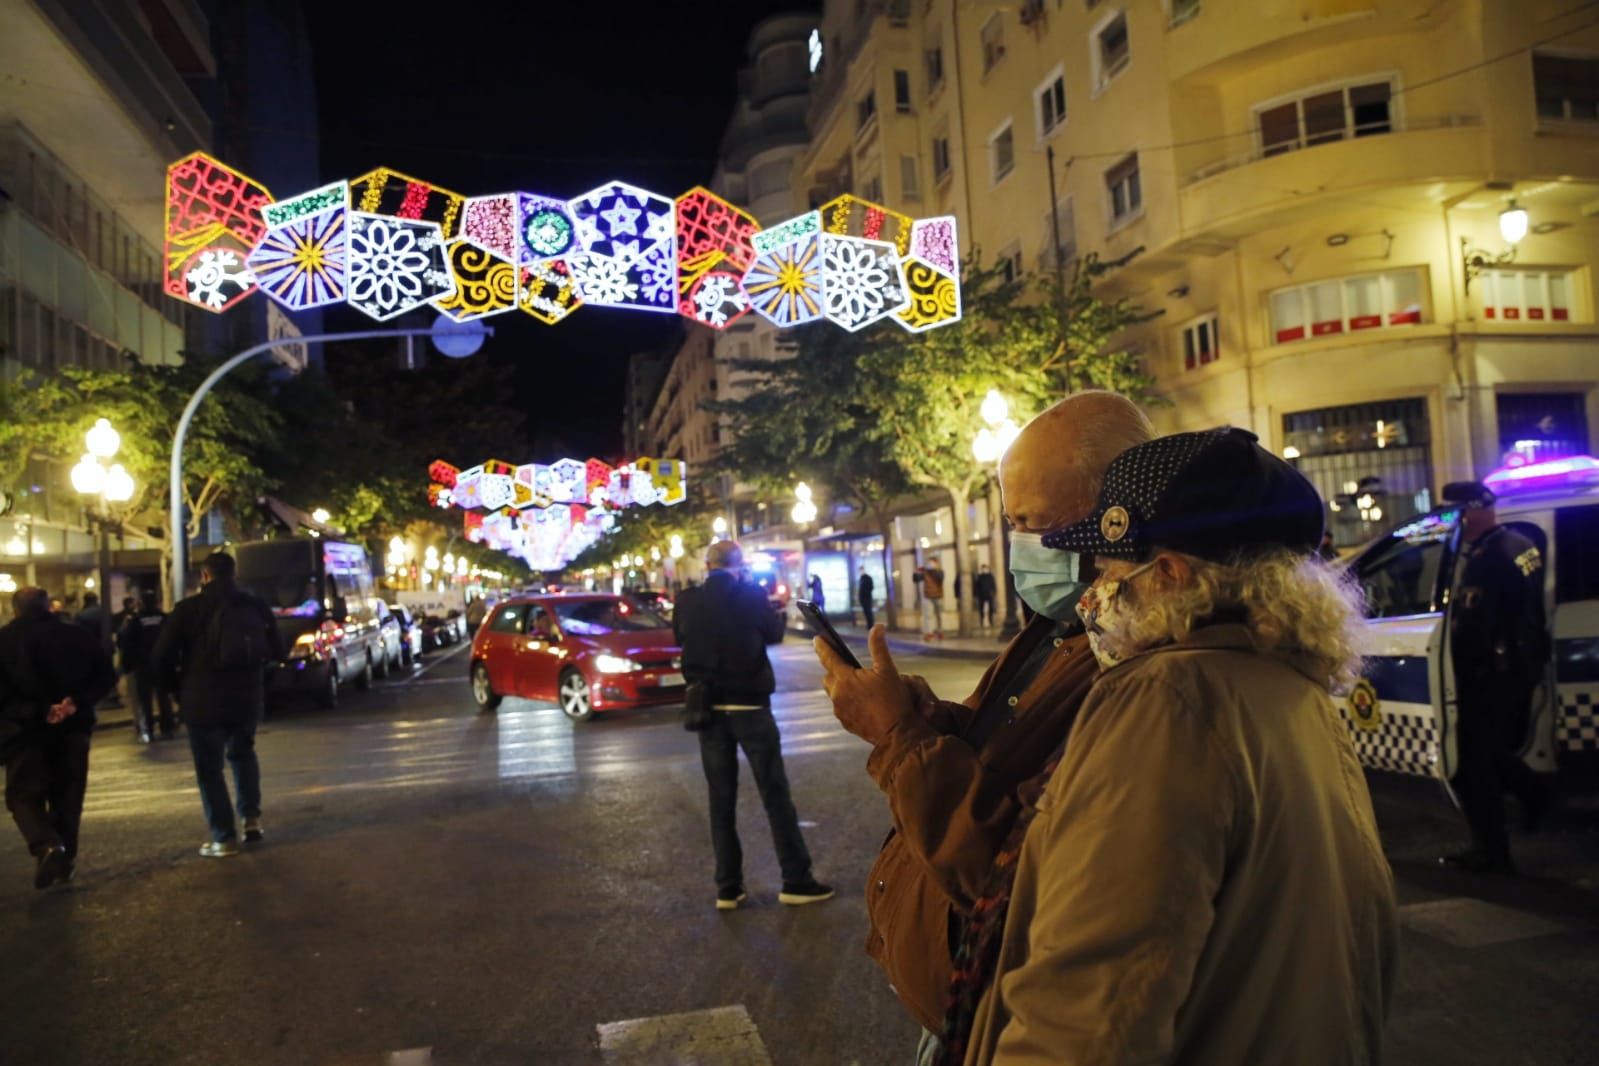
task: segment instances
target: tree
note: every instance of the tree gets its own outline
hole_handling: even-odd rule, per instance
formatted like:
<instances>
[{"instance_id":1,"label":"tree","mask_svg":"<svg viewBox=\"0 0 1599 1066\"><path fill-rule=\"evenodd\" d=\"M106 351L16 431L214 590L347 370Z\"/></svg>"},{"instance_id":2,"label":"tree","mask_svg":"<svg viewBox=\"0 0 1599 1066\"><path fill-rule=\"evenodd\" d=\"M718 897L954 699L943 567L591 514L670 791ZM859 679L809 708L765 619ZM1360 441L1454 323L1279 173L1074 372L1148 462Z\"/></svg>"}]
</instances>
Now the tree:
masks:
<instances>
[{"instance_id":1,"label":"tree","mask_svg":"<svg viewBox=\"0 0 1599 1066\"><path fill-rule=\"evenodd\" d=\"M125 370L107 371L68 367L49 377L26 376L5 391L0 421L0 483L15 485L34 457L69 462L83 451L84 434L99 417L108 418L123 436L118 459L135 479L136 496L128 503L125 514L158 516L162 542L162 588L170 588L172 516L166 502L174 430L186 404L214 366L191 354L178 366L153 366L132 359ZM186 519L184 535L192 541L205 517L220 505L243 505L271 486L271 479L260 470L255 457L273 444L280 418L259 394L265 385L260 375L243 372L221 381L197 410L186 441L182 490Z\"/></svg>"}]
</instances>

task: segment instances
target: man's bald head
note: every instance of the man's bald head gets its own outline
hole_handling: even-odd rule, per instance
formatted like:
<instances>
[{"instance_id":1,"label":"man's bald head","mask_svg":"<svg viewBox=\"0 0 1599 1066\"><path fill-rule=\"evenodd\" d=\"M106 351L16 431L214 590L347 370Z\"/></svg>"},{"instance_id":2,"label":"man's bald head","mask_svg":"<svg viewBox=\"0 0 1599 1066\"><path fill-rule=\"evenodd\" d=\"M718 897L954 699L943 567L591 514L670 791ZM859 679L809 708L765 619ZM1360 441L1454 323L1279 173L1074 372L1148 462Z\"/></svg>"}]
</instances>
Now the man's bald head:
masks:
<instances>
[{"instance_id":1,"label":"man's bald head","mask_svg":"<svg viewBox=\"0 0 1599 1066\"><path fill-rule=\"evenodd\" d=\"M707 568L713 570L736 570L743 565L742 552L738 543L731 540L722 540L711 544L707 551L706 562Z\"/></svg>"},{"instance_id":2,"label":"man's bald head","mask_svg":"<svg viewBox=\"0 0 1599 1066\"><path fill-rule=\"evenodd\" d=\"M19 618L40 618L48 616L51 612L51 598L45 589L33 586L24 586L15 592L12 599L13 612Z\"/></svg>"},{"instance_id":3,"label":"man's bald head","mask_svg":"<svg viewBox=\"0 0 1599 1066\"><path fill-rule=\"evenodd\" d=\"M1017 530L1040 533L1082 519L1093 509L1107 467L1119 453L1153 438L1153 430L1146 416L1128 398L1112 392L1095 390L1076 393L1063 399L1030 421L1002 457L999 474L1006 515Z\"/></svg>"}]
</instances>

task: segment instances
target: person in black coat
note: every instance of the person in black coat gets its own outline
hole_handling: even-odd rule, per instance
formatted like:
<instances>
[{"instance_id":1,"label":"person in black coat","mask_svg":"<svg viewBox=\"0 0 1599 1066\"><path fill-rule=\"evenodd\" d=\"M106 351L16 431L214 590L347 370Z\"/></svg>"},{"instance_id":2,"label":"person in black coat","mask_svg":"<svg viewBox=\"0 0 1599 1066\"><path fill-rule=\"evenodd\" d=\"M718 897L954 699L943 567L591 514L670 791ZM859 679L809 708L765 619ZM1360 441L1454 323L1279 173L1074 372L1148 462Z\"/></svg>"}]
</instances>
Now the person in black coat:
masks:
<instances>
[{"instance_id":1,"label":"person in black coat","mask_svg":"<svg viewBox=\"0 0 1599 1066\"><path fill-rule=\"evenodd\" d=\"M98 635L52 615L48 592L38 587L24 587L13 595L14 620L0 629L0 756L6 768L6 804L36 861L35 888L42 888L72 879L79 845L79 835L96 704L116 686L116 667L99 646Z\"/></svg>"},{"instance_id":2,"label":"person in black coat","mask_svg":"<svg viewBox=\"0 0 1599 1066\"><path fill-rule=\"evenodd\" d=\"M869 572L862 571L859 577L857 588L858 601L864 616L865 628L869 631L874 625L874 602L875 580Z\"/></svg>"},{"instance_id":3,"label":"person in black coat","mask_svg":"<svg viewBox=\"0 0 1599 1066\"><path fill-rule=\"evenodd\" d=\"M212 837L199 851L205 857L224 857L239 854L237 824L223 772L224 756L232 769L245 842L262 840L260 769L254 746L255 732L265 708L264 666L284 658L285 653L273 614L263 601L237 587L235 559L219 551L203 560L201 591L177 604L162 629L154 650L153 665L157 679L179 692L180 713L189 737L204 812Z\"/></svg>"},{"instance_id":4,"label":"person in black coat","mask_svg":"<svg viewBox=\"0 0 1599 1066\"><path fill-rule=\"evenodd\" d=\"M672 613L675 637L682 650L683 674L690 686L704 686L711 720L699 734L703 769L707 778L718 910L734 910L746 897L736 818L739 747L744 750L766 811L783 878L779 902L799 906L832 897L832 888L815 880L782 762L780 734L769 704L776 680L765 647L783 639L784 616L773 609L763 588L738 578L744 559L736 541L718 541L707 553L708 576L703 586L683 590Z\"/></svg>"},{"instance_id":5,"label":"person in black coat","mask_svg":"<svg viewBox=\"0 0 1599 1066\"><path fill-rule=\"evenodd\" d=\"M116 636L124 672L132 681L130 697L135 709L135 733L140 742L151 742L156 727L155 711L158 704L160 735L165 740L175 734L174 708L170 692L159 682L154 663L154 649L167 616L159 606L157 594L152 590L144 590L142 605L125 616Z\"/></svg>"}]
</instances>

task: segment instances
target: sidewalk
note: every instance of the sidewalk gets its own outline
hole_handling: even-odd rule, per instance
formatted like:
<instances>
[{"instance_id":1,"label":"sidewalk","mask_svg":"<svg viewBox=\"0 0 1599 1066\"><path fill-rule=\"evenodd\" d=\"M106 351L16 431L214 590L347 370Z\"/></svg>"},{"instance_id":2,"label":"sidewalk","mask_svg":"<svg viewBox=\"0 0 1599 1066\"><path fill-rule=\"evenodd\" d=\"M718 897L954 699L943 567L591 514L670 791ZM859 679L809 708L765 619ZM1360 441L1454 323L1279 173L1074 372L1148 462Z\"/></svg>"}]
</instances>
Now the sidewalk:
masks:
<instances>
[{"instance_id":1,"label":"sidewalk","mask_svg":"<svg viewBox=\"0 0 1599 1066\"><path fill-rule=\"evenodd\" d=\"M1004 646L996 629L977 636L969 637L947 636L943 641L924 642L918 633L904 630L892 630L888 632L888 643L891 652L898 656L921 655L988 662L996 658ZM867 661L866 649L867 632L863 626L833 623L839 634L851 645L860 649L858 656L863 662ZM809 629L790 625L790 633L808 641L813 635Z\"/></svg>"}]
</instances>

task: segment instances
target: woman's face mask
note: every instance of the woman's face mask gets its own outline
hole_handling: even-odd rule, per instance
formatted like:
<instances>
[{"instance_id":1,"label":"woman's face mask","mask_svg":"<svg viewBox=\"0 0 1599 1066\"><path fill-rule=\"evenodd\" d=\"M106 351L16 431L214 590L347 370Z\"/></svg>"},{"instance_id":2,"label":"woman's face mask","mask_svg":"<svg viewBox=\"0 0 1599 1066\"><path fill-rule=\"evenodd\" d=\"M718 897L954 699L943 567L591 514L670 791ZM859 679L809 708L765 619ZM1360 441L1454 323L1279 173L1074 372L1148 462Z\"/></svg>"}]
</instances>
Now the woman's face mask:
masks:
<instances>
[{"instance_id":1,"label":"woman's face mask","mask_svg":"<svg viewBox=\"0 0 1599 1066\"><path fill-rule=\"evenodd\" d=\"M1056 621L1067 621L1072 615L1073 607L1088 586L1088 582L1082 580L1083 558L1080 554L1043 547L1040 533L1012 532L1010 536L1010 570L1019 596L1035 612Z\"/></svg>"},{"instance_id":2,"label":"woman's face mask","mask_svg":"<svg viewBox=\"0 0 1599 1066\"><path fill-rule=\"evenodd\" d=\"M1122 594L1126 583L1156 565L1153 560L1116 578L1101 579L1090 586L1077 602L1076 610L1085 627L1091 648L1103 671L1117 665L1134 652L1127 649L1115 650L1108 646L1106 639L1107 632L1122 630L1126 619L1127 608Z\"/></svg>"}]
</instances>

